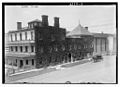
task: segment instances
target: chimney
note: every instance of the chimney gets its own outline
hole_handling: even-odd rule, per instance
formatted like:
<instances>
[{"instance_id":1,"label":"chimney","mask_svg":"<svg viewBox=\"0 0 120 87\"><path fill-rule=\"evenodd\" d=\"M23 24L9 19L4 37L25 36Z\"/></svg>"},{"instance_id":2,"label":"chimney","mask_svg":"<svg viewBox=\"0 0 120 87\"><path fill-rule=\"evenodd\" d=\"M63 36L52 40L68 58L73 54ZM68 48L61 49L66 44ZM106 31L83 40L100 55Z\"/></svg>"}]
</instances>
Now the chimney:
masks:
<instances>
[{"instance_id":1,"label":"chimney","mask_svg":"<svg viewBox=\"0 0 120 87\"><path fill-rule=\"evenodd\" d=\"M54 17L54 27L58 27L59 29L59 17Z\"/></svg>"},{"instance_id":2,"label":"chimney","mask_svg":"<svg viewBox=\"0 0 120 87\"><path fill-rule=\"evenodd\" d=\"M42 25L44 26L48 26L48 16L46 15L42 15Z\"/></svg>"},{"instance_id":3,"label":"chimney","mask_svg":"<svg viewBox=\"0 0 120 87\"><path fill-rule=\"evenodd\" d=\"M17 22L17 30L21 30L22 28L22 22Z\"/></svg>"},{"instance_id":4,"label":"chimney","mask_svg":"<svg viewBox=\"0 0 120 87\"><path fill-rule=\"evenodd\" d=\"M88 27L85 27L86 30L88 30Z\"/></svg>"}]
</instances>

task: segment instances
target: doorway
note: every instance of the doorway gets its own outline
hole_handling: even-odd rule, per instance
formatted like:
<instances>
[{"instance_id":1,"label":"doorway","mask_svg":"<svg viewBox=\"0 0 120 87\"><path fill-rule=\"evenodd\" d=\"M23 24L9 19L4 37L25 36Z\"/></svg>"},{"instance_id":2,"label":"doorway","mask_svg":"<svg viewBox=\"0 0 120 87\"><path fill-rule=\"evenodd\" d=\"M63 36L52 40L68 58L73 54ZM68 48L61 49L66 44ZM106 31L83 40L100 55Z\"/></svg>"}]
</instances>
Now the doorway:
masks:
<instances>
[{"instance_id":1,"label":"doorway","mask_svg":"<svg viewBox=\"0 0 120 87\"><path fill-rule=\"evenodd\" d=\"M23 65L23 60L20 60L20 69Z\"/></svg>"},{"instance_id":2,"label":"doorway","mask_svg":"<svg viewBox=\"0 0 120 87\"><path fill-rule=\"evenodd\" d=\"M68 53L68 62L71 62L71 53Z\"/></svg>"}]
</instances>

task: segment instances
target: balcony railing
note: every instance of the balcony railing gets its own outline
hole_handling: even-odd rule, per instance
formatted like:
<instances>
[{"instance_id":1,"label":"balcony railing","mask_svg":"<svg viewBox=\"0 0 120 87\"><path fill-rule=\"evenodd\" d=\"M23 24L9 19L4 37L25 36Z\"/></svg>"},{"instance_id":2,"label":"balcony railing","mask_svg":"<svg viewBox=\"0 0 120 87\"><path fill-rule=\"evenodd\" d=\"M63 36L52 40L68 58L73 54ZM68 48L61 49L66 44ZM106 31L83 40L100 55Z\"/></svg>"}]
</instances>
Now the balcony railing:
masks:
<instances>
[{"instance_id":1,"label":"balcony railing","mask_svg":"<svg viewBox=\"0 0 120 87\"><path fill-rule=\"evenodd\" d=\"M18 57L24 57L35 56L35 52L28 52L24 53L18 52L10 52L5 55L5 56Z\"/></svg>"},{"instance_id":2,"label":"balcony railing","mask_svg":"<svg viewBox=\"0 0 120 87\"><path fill-rule=\"evenodd\" d=\"M19 45L30 44L34 44L36 42L33 40L25 40L23 41L18 41L8 42L7 45Z\"/></svg>"}]
</instances>

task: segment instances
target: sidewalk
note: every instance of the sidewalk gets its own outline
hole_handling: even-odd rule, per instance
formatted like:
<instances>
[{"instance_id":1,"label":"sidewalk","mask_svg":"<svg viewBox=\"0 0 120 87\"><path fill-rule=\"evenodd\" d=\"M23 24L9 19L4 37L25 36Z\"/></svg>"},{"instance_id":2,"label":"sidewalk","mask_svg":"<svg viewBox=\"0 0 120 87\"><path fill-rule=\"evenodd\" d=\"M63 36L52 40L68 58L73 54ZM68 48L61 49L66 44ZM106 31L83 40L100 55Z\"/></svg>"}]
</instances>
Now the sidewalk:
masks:
<instances>
[{"instance_id":1,"label":"sidewalk","mask_svg":"<svg viewBox=\"0 0 120 87\"><path fill-rule=\"evenodd\" d=\"M47 68L43 69L42 70L40 69L36 69L29 71L27 71L19 73L14 74L7 77L6 78L5 84L6 83L12 83L12 81L18 80L30 77L36 76L42 74L48 73L56 70L55 68Z\"/></svg>"},{"instance_id":2,"label":"sidewalk","mask_svg":"<svg viewBox=\"0 0 120 87\"><path fill-rule=\"evenodd\" d=\"M76 61L72 63L68 63L61 66L62 67L66 68L71 67L82 64L92 61L88 59L84 59L82 60Z\"/></svg>"},{"instance_id":3,"label":"sidewalk","mask_svg":"<svg viewBox=\"0 0 120 87\"><path fill-rule=\"evenodd\" d=\"M69 62L69 63L60 64L55 66L50 66L46 68L39 69L35 69L23 72L18 73L11 75L10 76L6 78L6 83L14 83L12 81L23 79L30 77L31 77L43 74L58 70L58 69L62 68L66 68L71 67L85 63L89 62L91 61L87 59L83 59L83 60L72 62L74 63Z\"/></svg>"}]
</instances>

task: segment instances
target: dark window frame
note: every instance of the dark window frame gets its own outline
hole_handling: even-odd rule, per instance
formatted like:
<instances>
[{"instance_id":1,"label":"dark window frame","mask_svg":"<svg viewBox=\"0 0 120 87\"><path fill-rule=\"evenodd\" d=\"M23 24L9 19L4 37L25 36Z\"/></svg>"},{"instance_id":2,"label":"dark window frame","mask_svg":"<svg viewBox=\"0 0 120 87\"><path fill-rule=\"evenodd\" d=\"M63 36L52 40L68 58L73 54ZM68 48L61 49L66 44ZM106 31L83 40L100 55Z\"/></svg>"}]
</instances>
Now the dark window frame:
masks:
<instances>
[{"instance_id":1,"label":"dark window frame","mask_svg":"<svg viewBox=\"0 0 120 87\"><path fill-rule=\"evenodd\" d=\"M22 39L22 33L20 33L20 42Z\"/></svg>"},{"instance_id":2,"label":"dark window frame","mask_svg":"<svg viewBox=\"0 0 120 87\"><path fill-rule=\"evenodd\" d=\"M25 32L25 40L27 40L27 32Z\"/></svg>"},{"instance_id":3,"label":"dark window frame","mask_svg":"<svg viewBox=\"0 0 120 87\"><path fill-rule=\"evenodd\" d=\"M10 38L11 36L11 42L13 42L13 35L11 33Z\"/></svg>"},{"instance_id":4,"label":"dark window frame","mask_svg":"<svg viewBox=\"0 0 120 87\"><path fill-rule=\"evenodd\" d=\"M23 52L23 48L24 47L20 46L20 52Z\"/></svg>"},{"instance_id":5,"label":"dark window frame","mask_svg":"<svg viewBox=\"0 0 120 87\"><path fill-rule=\"evenodd\" d=\"M26 65L28 65L28 60L26 60Z\"/></svg>"},{"instance_id":6,"label":"dark window frame","mask_svg":"<svg viewBox=\"0 0 120 87\"><path fill-rule=\"evenodd\" d=\"M33 31L31 31L31 40L35 39L33 37Z\"/></svg>"},{"instance_id":7,"label":"dark window frame","mask_svg":"<svg viewBox=\"0 0 120 87\"><path fill-rule=\"evenodd\" d=\"M11 51L13 51L13 46L11 46Z\"/></svg>"},{"instance_id":8,"label":"dark window frame","mask_svg":"<svg viewBox=\"0 0 120 87\"><path fill-rule=\"evenodd\" d=\"M15 51L17 52L18 51L18 47L16 45L15 47Z\"/></svg>"},{"instance_id":9,"label":"dark window frame","mask_svg":"<svg viewBox=\"0 0 120 87\"><path fill-rule=\"evenodd\" d=\"M28 46L25 46L25 52L28 52Z\"/></svg>"},{"instance_id":10,"label":"dark window frame","mask_svg":"<svg viewBox=\"0 0 120 87\"><path fill-rule=\"evenodd\" d=\"M15 41L17 41L17 33L15 33Z\"/></svg>"},{"instance_id":11,"label":"dark window frame","mask_svg":"<svg viewBox=\"0 0 120 87\"><path fill-rule=\"evenodd\" d=\"M31 46L31 52L34 52L34 46Z\"/></svg>"},{"instance_id":12,"label":"dark window frame","mask_svg":"<svg viewBox=\"0 0 120 87\"><path fill-rule=\"evenodd\" d=\"M34 65L34 59L32 59L32 65Z\"/></svg>"}]
</instances>

